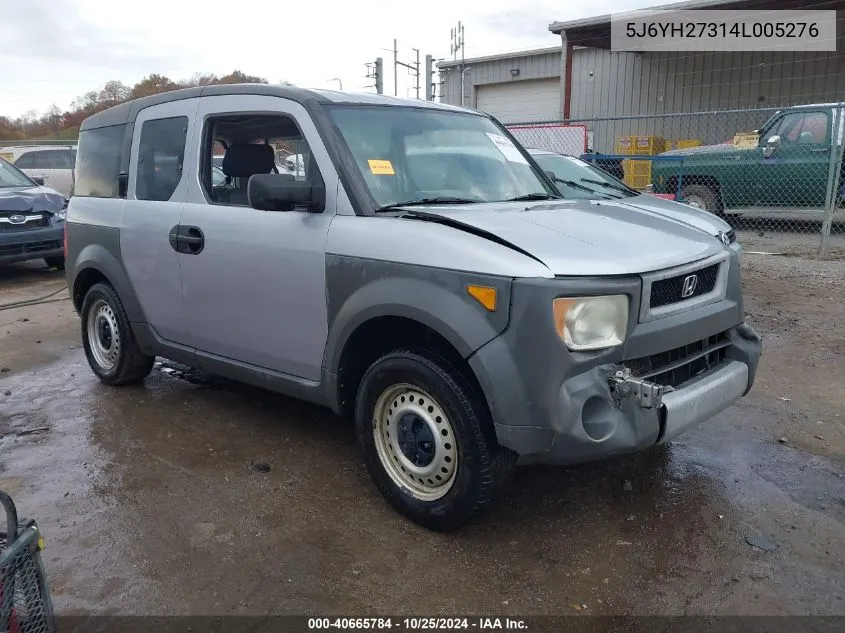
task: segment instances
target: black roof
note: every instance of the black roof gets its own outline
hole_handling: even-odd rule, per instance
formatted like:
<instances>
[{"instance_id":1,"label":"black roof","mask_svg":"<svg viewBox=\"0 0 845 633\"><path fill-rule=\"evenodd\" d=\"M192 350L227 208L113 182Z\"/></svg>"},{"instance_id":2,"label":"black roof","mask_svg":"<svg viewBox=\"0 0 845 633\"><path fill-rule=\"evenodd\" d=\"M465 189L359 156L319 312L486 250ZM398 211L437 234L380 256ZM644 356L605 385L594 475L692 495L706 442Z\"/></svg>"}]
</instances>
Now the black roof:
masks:
<instances>
[{"instance_id":1,"label":"black roof","mask_svg":"<svg viewBox=\"0 0 845 633\"><path fill-rule=\"evenodd\" d=\"M240 95L272 96L288 99L304 105L311 103L327 104L336 103L382 105L405 107L418 107L467 112L476 112L472 109L429 101L399 98L390 96L364 93L360 94L326 90L315 90L277 85L243 83L187 88L144 97L122 103L90 116L82 122L80 130L104 127L126 123L134 120L140 110L155 105L186 99L209 96Z\"/></svg>"}]
</instances>

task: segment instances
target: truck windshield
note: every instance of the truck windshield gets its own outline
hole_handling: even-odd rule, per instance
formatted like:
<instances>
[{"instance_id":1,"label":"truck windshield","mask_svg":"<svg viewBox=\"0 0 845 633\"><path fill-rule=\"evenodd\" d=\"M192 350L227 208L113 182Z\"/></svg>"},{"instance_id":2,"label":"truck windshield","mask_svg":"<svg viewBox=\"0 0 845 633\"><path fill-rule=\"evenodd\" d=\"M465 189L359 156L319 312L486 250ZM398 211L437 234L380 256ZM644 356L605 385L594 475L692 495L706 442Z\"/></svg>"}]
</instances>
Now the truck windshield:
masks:
<instances>
[{"instance_id":1,"label":"truck windshield","mask_svg":"<svg viewBox=\"0 0 845 633\"><path fill-rule=\"evenodd\" d=\"M0 187L4 188L13 187L32 187L36 184L15 167L0 157Z\"/></svg>"},{"instance_id":2,"label":"truck windshield","mask_svg":"<svg viewBox=\"0 0 845 633\"><path fill-rule=\"evenodd\" d=\"M523 153L492 121L483 116L421 108L372 106L332 106L327 109L349 150L352 159L377 206L382 209L409 203L468 203L558 198L559 194L545 182Z\"/></svg>"}]
</instances>

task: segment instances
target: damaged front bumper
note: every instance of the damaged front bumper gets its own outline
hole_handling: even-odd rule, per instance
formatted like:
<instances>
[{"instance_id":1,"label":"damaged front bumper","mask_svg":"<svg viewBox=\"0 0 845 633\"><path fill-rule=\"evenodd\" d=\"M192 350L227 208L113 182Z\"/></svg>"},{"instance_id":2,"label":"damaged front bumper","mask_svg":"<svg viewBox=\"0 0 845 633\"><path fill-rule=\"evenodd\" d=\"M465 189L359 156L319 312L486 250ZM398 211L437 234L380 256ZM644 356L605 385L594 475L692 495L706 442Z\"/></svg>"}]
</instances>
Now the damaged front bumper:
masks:
<instances>
[{"instance_id":1,"label":"damaged front bumper","mask_svg":"<svg viewBox=\"0 0 845 633\"><path fill-rule=\"evenodd\" d=\"M743 324L724 333L719 362L674 387L635 375L624 361L598 366L563 381L557 392L557 403L549 409L548 418L532 426L495 426L500 442L520 454L520 462L566 465L598 460L615 455L636 452L669 441L725 410L749 391L754 379L762 347L760 338L749 325Z\"/></svg>"}]
</instances>

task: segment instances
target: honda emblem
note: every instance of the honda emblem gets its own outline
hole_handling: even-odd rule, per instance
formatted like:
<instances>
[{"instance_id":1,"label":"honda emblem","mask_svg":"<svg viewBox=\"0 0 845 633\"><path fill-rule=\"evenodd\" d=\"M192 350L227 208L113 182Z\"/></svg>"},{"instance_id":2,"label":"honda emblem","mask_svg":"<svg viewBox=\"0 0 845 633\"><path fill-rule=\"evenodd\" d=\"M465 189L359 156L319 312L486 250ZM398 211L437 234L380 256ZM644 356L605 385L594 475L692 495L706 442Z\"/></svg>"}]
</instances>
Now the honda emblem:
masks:
<instances>
[{"instance_id":1,"label":"honda emblem","mask_svg":"<svg viewBox=\"0 0 845 633\"><path fill-rule=\"evenodd\" d=\"M693 274L688 276L684 279L682 288L681 297L683 298L687 298L693 295L696 289L697 285L698 279L697 275Z\"/></svg>"}]
</instances>

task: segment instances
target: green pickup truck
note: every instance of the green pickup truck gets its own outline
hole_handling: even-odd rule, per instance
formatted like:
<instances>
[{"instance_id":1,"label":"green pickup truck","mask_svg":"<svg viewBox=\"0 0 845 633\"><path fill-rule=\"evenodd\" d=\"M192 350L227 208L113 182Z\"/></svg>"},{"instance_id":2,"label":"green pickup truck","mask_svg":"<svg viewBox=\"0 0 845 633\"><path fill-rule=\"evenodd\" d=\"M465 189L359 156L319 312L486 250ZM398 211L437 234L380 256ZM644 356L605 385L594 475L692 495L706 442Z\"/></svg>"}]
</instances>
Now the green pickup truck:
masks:
<instances>
[{"instance_id":1,"label":"green pickup truck","mask_svg":"<svg viewBox=\"0 0 845 633\"><path fill-rule=\"evenodd\" d=\"M683 161L654 161L652 167L652 182L654 193L677 193L679 175L681 175L681 199L688 204L719 215L785 215L819 217L824 212L832 161L839 161L838 169L843 172L842 151L845 110L841 104L819 104L793 107L778 111L754 134L759 139L750 146L727 143L665 152L659 156L683 156ZM840 179L837 205L841 210L845 189L845 172Z\"/></svg>"}]
</instances>

